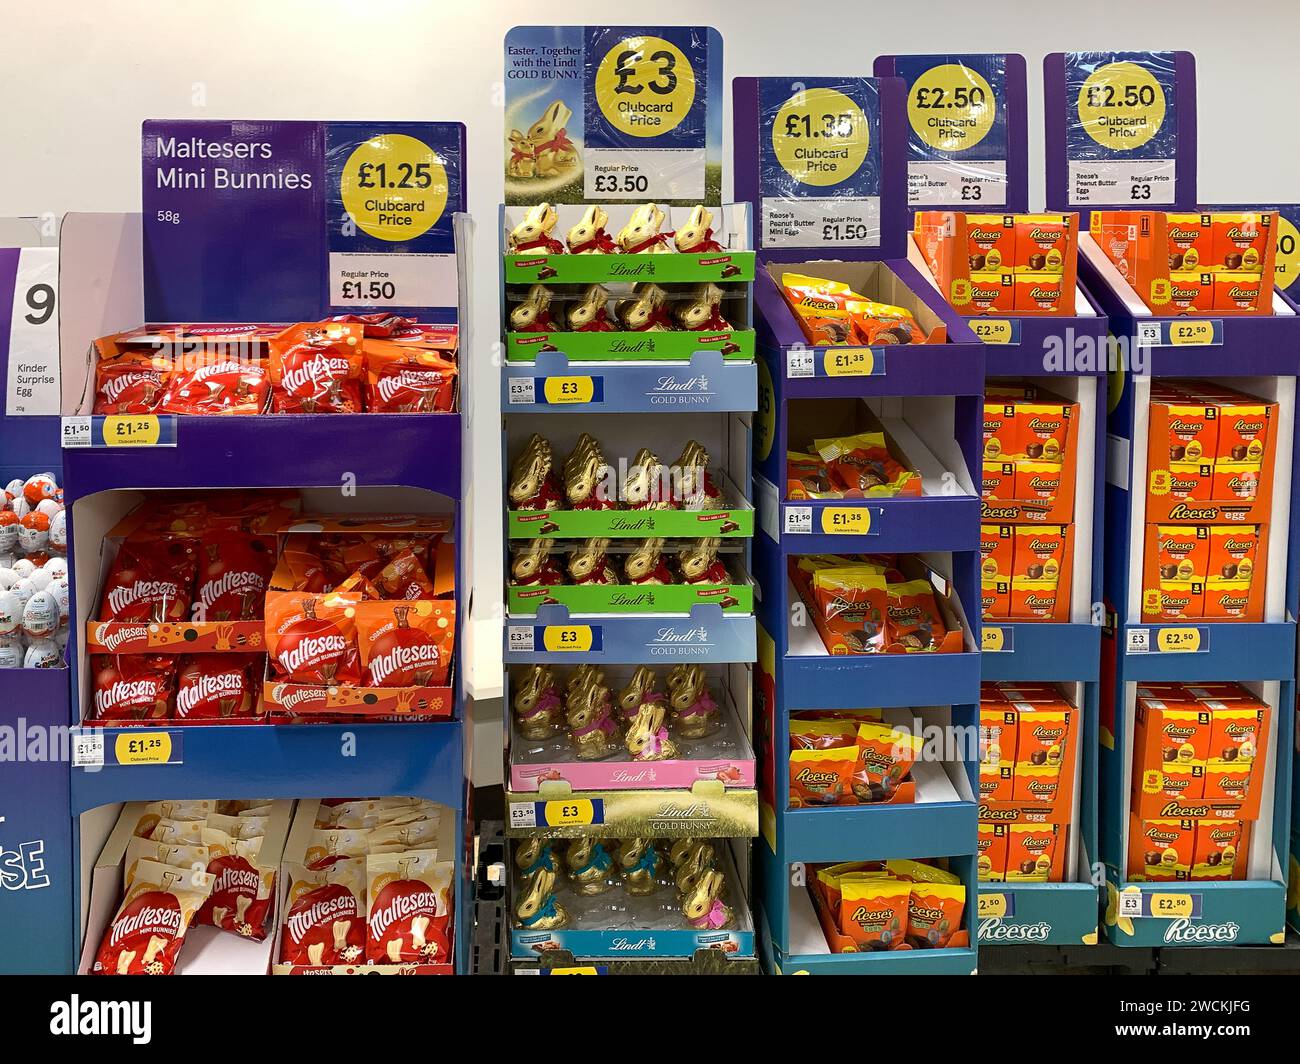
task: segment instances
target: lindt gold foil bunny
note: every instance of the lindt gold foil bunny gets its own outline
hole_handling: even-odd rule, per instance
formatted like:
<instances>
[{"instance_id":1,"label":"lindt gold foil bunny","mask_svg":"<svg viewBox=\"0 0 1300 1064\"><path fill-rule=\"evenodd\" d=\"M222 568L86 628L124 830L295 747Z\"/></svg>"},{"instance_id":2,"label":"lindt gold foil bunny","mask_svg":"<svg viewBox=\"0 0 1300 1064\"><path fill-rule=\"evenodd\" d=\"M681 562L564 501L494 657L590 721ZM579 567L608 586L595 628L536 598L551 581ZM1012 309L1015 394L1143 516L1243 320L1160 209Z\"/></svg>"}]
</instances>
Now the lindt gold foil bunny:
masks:
<instances>
[{"instance_id":1,"label":"lindt gold foil bunny","mask_svg":"<svg viewBox=\"0 0 1300 1064\"><path fill-rule=\"evenodd\" d=\"M576 166L578 159L576 147L567 134L567 124L572 117L572 110L559 99L547 104L540 119L528 129L528 139L534 146L538 176L545 178L557 177Z\"/></svg>"},{"instance_id":2,"label":"lindt gold foil bunny","mask_svg":"<svg viewBox=\"0 0 1300 1064\"><path fill-rule=\"evenodd\" d=\"M557 875L562 871L562 864L551 842L535 837L531 837L519 841L516 845L514 860L516 869L521 877L528 877L540 870L545 870Z\"/></svg>"},{"instance_id":3,"label":"lindt gold foil bunny","mask_svg":"<svg viewBox=\"0 0 1300 1064\"><path fill-rule=\"evenodd\" d=\"M604 538L592 538L570 551L567 556L566 567L570 581L575 585L614 585L619 583L618 574L609 561L607 553L610 541Z\"/></svg>"},{"instance_id":4,"label":"lindt gold foil bunny","mask_svg":"<svg viewBox=\"0 0 1300 1064\"><path fill-rule=\"evenodd\" d=\"M704 840L692 840L690 844L680 851L679 859L673 868L674 883L680 895L688 895L703 874L714 867L715 851L712 844Z\"/></svg>"},{"instance_id":5,"label":"lindt gold foil bunny","mask_svg":"<svg viewBox=\"0 0 1300 1064\"><path fill-rule=\"evenodd\" d=\"M545 285L535 284L530 286L524 299L513 307L510 312L510 329L515 332L551 332L555 330L555 324L551 312L552 292Z\"/></svg>"},{"instance_id":6,"label":"lindt gold foil bunny","mask_svg":"<svg viewBox=\"0 0 1300 1064\"><path fill-rule=\"evenodd\" d=\"M649 761L670 760L679 756L676 745L669 736L667 729L664 725L665 709L662 704L648 702L641 705L628 726L625 742L628 751L634 761Z\"/></svg>"},{"instance_id":7,"label":"lindt gold foil bunny","mask_svg":"<svg viewBox=\"0 0 1300 1064\"><path fill-rule=\"evenodd\" d=\"M565 461L564 468L565 495L571 509L610 509L616 506L616 492L610 489L609 482L612 470L605 459L599 443L587 433L583 432Z\"/></svg>"},{"instance_id":8,"label":"lindt gold foil bunny","mask_svg":"<svg viewBox=\"0 0 1300 1064\"><path fill-rule=\"evenodd\" d=\"M660 231L665 220L665 214L656 203L648 203L634 209L628 221L616 236L616 242L623 253L635 254L642 253L672 253L668 236Z\"/></svg>"},{"instance_id":9,"label":"lindt gold foil bunny","mask_svg":"<svg viewBox=\"0 0 1300 1064\"><path fill-rule=\"evenodd\" d=\"M508 238L508 248L511 253L537 252L547 254L562 254L565 250L564 245L551 234L558 221L557 213L550 203L543 202L528 208L523 218L511 231Z\"/></svg>"},{"instance_id":10,"label":"lindt gold foil bunny","mask_svg":"<svg viewBox=\"0 0 1300 1064\"><path fill-rule=\"evenodd\" d=\"M512 547L511 572L511 584L518 586L530 586L547 587L565 583L562 571L551 555L553 545L551 540L541 538Z\"/></svg>"},{"instance_id":11,"label":"lindt gold foil bunny","mask_svg":"<svg viewBox=\"0 0 1300 1064\"><path fill-rule=\"evenodd\" d=\"M612 331L614 326L609 317L607 307L609 291L600 284L592 284L586 288L580 300L569 305L566 314L568 330L578 332L593 332Z\"/></svg>"},{"instance_id":12,"label":"lindt gold foil bunny","mask_svg":"<svg viewBox=\"0 0 1300 1064\"><path fill-rule=\"evenodd\" d=\"M673 316L677 325L684 330L717 332L730 331L732 327L721 313L721 307L724 296L723 290L711 282L706 282L696 288L688 298L675 302L673 309Z\"/></svg>"},{"instance_id":13,"label":"lindt gold foil bunny","mask_svg":"<svg viewBox=\"0 0 1300 1064\"><path fill-rule=\"evenodd\" d=\"M569 924L569 912L556 900L555 893L556 873L542 867L522 882L515 908L517 927L528 930L550 930L562 928Z\"/></svg>"},{"instance_id":14,"label":"lindt gold foil bunny","mask_svg":"<svg viewBox=\"0 0 1300 1064\"><path fill-rule=\"evenodd\" d=\"M568 232L566 241L571 254L606 254L615 253L619 250L613 239L606 230L609 221L608 214L600 205L593 204L587 206L579 221Z\"/></svg>"},{"instance_id":15,"label":"lindt gold foil bunny","mask_svg":"<svg viewBox=\"0 0 1300 1064\"><path fill-rule=\"evenodd\" d=\"M594 679L583 686L573 689L567 696L565 706L571 741L579 760L598 760L610 755L619 746L619 727L613 716L610 692L602 683Z\"/></svg>"},{"instance_id":16,"label":"lindt gold foil bunny","mask_svg":"<svg viewBox=\"0 0 1300 1064\"><path fill-rule=\"evenodd\" d=\"M669 703L672 711L671 721L675 732L680 738L689 740L702 738L712 732L718 725L719 707L707 688L706 675L703 667L697 664L675 666L670 672L667 679Z\"/></svg>"},{"instance_id":17,"label":"lindt gold foil bunny","mask_svg":"<svg viewBox=\"0 0 1300 1064\"><path fill-rule=\"evenodd\" d=\"M632 719L643 704L664 704L664 696L655 690L656 678L655 673L648 666L639 666L634 672L627 685L620 691L617 699L619 712L625 721Z\"/></svg>"},{"instance_id":18,"label":"lindt gold foil bunny","mask_svg":"<svg viewBox=\"0 0 1300 1064\"><path fill-rule=\"evenodd\" d=\"M703 205L697 205L693 209L686 223L679 227L674 234L674 241L678 252L700 254L724 251L723 246L714 239L713 221L715 216Z\"/></svg>"},{"instance_id":19,"label":"lindt gold foil bunny","mask_svg":"<svg viewBox=\"0 0 1300 1064\"><path fill-rule=\"evenodd\" d=\"M533 146L519 129L512 129L508 136L511 154L507 167L508 176L516 178L533 178L536 173L536 166Z\"/></svg>"},{"instance_id":20,"label":"lindt gold foil bunny","mask_svg":"<svg viewBox=\"0 0 1300 1064\"><path fill-rule=\"evenodd\" d=\"M623 839L618 850L618 868L624 891L631 896L644 896L654 893L663 886L666 862L652 839L646 838Z\"/></svg>"},{"instance_id":21,"label":"lindt gold foil bunny","mask_svg":"<svg viewBox=\"0 0 1300 1064\"><path fill-rule=\"evenodd\" d=\"M628 465L623 487L623 500L630 509L671 509L673 504L669 471L656 454L648 448L643 447L637 451Z\"/></svg>"},{"instance_id":22,"label":"lindt gold foil bunny","mask_svg":"<svg viewBox=\"0 0 1300 1064\"><path fill-rule=\"evenodd\" d=\"M729 584L731 579L725 564L720 560L718 554L722 539L714 537L705 537L694 541L681 549L677 556L678 565L684 582L690 584Z\"/></svg>"},{"instance_id":23,"label":"lindt gold foil bunny","mask_svg":"<svg viewBox=\"0 0 1300 1064\"><path fill-rule=\"evenodd\" d=\"M664 540L659 538L649 538L639 542L626 557L624 563L624 576L629 583L643 585L658 585L671 584L673 580L671 572L663 558Z\"/></svg>"},{"instance_id":24,"label":"lindt gold foil bunny","mask_svg":"<svg viewBox=\"0 0 1300 1064\"><path fill-rule=\"evenodd\" d=\"M680 455L670 466L675 495L683 501L684 506L688 509L721 504L723 497L708 471L710 457L708 451L701 443L692 439L686 443Z\"/></svg>"},{"instance_id":25,"label":"lindt gold foil bunny","mask_svg":"<svg viewBox=\"0 0 1300 1064\"><path fill-rule=\"evenodd\" d=\"M721 872L711 869L704 872L683 899L681 909L688 925L695 929L715 931L728 929L735 925L733 909L721 900L727 883Z\"/></svg>"},{"instance_id":26,"label":"lindt gold foil bunny","mask_svg":"<svg viewBox=\"0 0 1300 1064\"><path fill-rule=\"evenodd\" d=\"M646 332L672 331L673 323L667 307L667 292L654 282L641 282L633 287L632 296L618 301L615 308L615 316L625 331Z\"/></svg>"},{"instance_id":27,"label":"lindt gold foil bunny","mask_svg":"<svg viewBox=\"0 0 1300 1064\"><path fill-rule=\"evenodd\" d=\"M593 682L600 684L605 684L605 673L602 666L589 663L582 663L574 668L565 682L565 697Z\"/></svg>"},{"instance_id":28,"label":"lindt gold foil bunny","mask_svg":"<svg viewBox=\"0 0 1300 1064\"><path fill-rule=\"evenodd\" d=\"M526 668L521 675L512 700L512 707L517 719L519 731L524 738L535 741L545 740L558 733L562 726L564 704L557 681L549 665L537 664Z\"/></svg>"},{"instance_id":29,"label":"lindt gold foil bunny","mask_svg":"<svg viewBox=\"0 0 1300 1064\"><path fill-rule=\"evenodd\" d=\"M511 466L508 493L511 509L526 511L551 510L558 508L562 497L552 475L553 455L550 442L535 432L529 438Z\"/></svg>"},{"instance_id":30,"label":"lindt gold foil bunny","mask_svg":"<svg viewBox=\"0 0 1300 1064\"><path fill-rule=\"evenodd\" d=\"M585 836L576 838L569 843L564 859L566 873L575 892L585 896L600 894L609 889L614 883L613 859L600 840Z\"/></svg>"}]
</instances>

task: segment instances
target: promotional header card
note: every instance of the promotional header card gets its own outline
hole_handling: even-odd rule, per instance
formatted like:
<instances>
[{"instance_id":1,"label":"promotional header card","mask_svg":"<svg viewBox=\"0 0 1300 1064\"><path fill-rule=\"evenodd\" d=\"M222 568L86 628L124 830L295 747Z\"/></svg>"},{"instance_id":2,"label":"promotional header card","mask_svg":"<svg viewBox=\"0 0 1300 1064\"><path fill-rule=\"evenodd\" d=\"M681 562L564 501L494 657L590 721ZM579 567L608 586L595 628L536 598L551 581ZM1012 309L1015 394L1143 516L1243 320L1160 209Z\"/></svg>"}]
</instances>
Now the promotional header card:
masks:
<instances>
[{"instance_id":1,"label":"promotional header card","mask_svg":"<svg viewBox=\"0 0 1300 1064\"><path fill-rule=\"evenodd\" d=\"M381 310L419 312L425 321L454 321L457 287L453 215L464 210L464 126L454 123L425 123L149 120L142 128L142 185L145 311L150 322L308 321L328 313Z\"/></svg>"},{"instance_id":2,"label":"promotional header card","mask_svg":"<svg viewBox=\"0 0 1300 1064\"><path fill-rule=\"evenodd\" d=\"M804 77L800 78L736 78L733 84L734 110L735 198L754 204L758 247L771 259L795 261L815 251L828 257L850 259L902 258L907 252L906 165L902 80L895 78Z\"/></svg>"},{"instance_id":3,"label":"promotional header card","mask_svg":"<svg viewBox=\"0 0 1300 1064\"><path fill-rule=\"evenodd\" d=\"M1026 210L1028 201L1026 115L1026 69L1024 57L1018 54L882 55L874 62L876 76L898 76L905 82L908 129L908 206L923 210Z\"/></svg>"},{"instance_id":4,"label":"promotional header card","mask_svg":"<svg viewBox=\"0 0 1300 1064\"><path fill-rule=\"evenodd\" d=\"M1196 105L1194 57L1188 52L1168 51L1138 52L1057 52L1044 58L1044 102L1047 205L1053 210L1083 210L1121 207L1190 209L1196 202Z\"/></svg>"},{"instance_id":5,"label":"promotional header card","mask_svg":"<svg viewBox=\"0 0 1300 1064\"><path fill-rule=\"evenodd\" d=\"M619 202L658 202L676 205L719 204L721 191L722 108L722 39L709 27L638 27L528 26L511 29L505 40L505 111L504 134L505 203L509 204Z\"/></svg>"}]
</instances>

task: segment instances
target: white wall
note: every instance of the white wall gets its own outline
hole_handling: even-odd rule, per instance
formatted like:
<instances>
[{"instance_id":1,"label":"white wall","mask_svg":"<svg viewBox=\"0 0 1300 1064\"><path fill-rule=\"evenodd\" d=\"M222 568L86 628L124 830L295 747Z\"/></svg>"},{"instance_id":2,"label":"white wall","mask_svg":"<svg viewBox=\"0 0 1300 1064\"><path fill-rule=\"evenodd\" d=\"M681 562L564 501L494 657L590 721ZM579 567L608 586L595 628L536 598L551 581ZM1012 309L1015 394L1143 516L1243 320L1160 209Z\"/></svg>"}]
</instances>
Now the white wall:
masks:
<instances>
[{"instance_id":1,"label":"white wall","mask_svg":"<svg viewBox=\"0 0 1300 1064\"><path fill-rule=\"evenodd\" d=\"M1030 77L1031 207L1041 203L1041 58L1047 51L1104 48L1192 49L1197 55L1200 86L1200 188L1204 201L1300 198L1300 139L1290 135L1292 95L1287 89L1300 33L1300 6L1292 0L1264 0L1235 9L1202 0L1095 0L1074 4L954 0L794 3L784 0L665 0L640 8L578 0L525 3L515 0L119 0L63 0L59 3L5 4L1 79L6 105L0 113L0 215L139 209L139 123L146 118L450 119L468 125L469 210L478 218L473 313L479 344L463 357L473 368L477 413L471 432L477 494L473 514L479 608L500 598L497 393L489 343L497 328L495 211L502 194L500 81L502 36L511 25L544 22L605 24L612 18L715 25L724 36L726 76L824 73L867 74L877 53L1016 50L1027 56ZM481 641L476 677L487 687L499 666L495 638Z\"/></svg>"}]
</instances>

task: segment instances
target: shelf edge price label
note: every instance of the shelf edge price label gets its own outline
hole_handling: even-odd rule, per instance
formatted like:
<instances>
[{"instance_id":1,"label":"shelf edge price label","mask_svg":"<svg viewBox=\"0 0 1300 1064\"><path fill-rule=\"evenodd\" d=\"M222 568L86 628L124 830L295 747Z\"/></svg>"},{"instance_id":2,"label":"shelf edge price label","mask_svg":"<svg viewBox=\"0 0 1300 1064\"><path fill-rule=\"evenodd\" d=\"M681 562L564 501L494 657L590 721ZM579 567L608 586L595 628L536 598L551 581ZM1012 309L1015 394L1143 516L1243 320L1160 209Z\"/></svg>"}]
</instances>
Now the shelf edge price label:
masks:
<instances>
[{"instance_id":1,"label":"shelf edge price label","mask_svg":"<svg viewBox=\"0 0 1300 1064\"><path fill-rule=\"evenodd\" d=\"M1010 345L1019 343L1019 323L1010 319L991 319L977 318L970 320L970 327L977 337L986 344Z\"/></svg>"},{"instance_id":2,"label":"shelf edge price label","mask_svg":"<svg viewBox=\"0 0 1300 1064\"><path fill-rule=\"evenodd\" d=\"M1200 896L1184 893L1150 893L1148 916L1161 919L1194 919L1199 915L1200 905Z\"/></svg>"},{"instance_id":3,"label":"shelf edge price label","mask_svg":"<svg viewBox=\"0 0 1300 1064\"><path fill-rule=\"evenodd\" d=\"M986 626L981 629L981 652L990 653L1005 652L1011 650L1008 630L1001 627L990 627Z\"/></svg>"},{"instance_id":4,"label":"shelf edge price label","mask_svg":"<svg viewBox=\"0 0 1300 1064\"><path fill-rule=\"evenodd\" d=\"M872 524L872 513L869 507L826 507L821 511L820 518L821 533L828 535L870 535Z\"/></svg>"},{"instance_id":5,"label":"shelf edge price label","mask_svg":"<svg viewBox=\"0 0 1300 1064\"><path fill-rule=\"evenodd\" d=\"M1156 639L1156 650L1161 653L1196 653L1203 649L1202 629L1195 627L1166 627L1158 629Z\"/></svg>"},{"instance_id":6,"label":"shelf edge price label","mask_svg":"<svg viewBox=\"0 0 1300 1064\"><path fill-rule=\"evenodd\" d=\"M552 405L579 405L593 403L597 398L597 382L601 379L590 376L557 376L543 378L542 394L546 403Z\"/></svg>"},{"instance_id":7,"label":"shelf edge price label","mask_svg":"<svg viewBox=\"0 0 1300 1064\"><path fill-rule=\"evenodd\" d=\"M992 893L981 891L977 898L977 918L982 919L1004 918L1012 916L1014 912L1014 902L1012 896L1004 893Z\"/></svg>"},{"instance_id":8,"label":"shelf edge price label","mask_svg":"<svg viewBox=\"0 0 1300 1064\"><path fill-rule=\"evenodd\" d=\"M173 733L165 731L132 731L116 735L114 742L114 758L119 766L159 765L179 763L180 759L179 737L174 743Z\"/></svg>"},{"instance_id":9,"label":"shelf edge price label","mask_svg":"<svg viewBox=\"0 0 1300 1064\"><path fill-rule=\"evenodd\" d=\"M875 350L868 348L847 348L842 350L826 349L823 358L823 369L827 377L858 377L879 375L884 373L884 356L877 358Z\"/></svg>"},{"instance_id":10,"label":"shelf edge price label","mask_svg":"<svg viewBox=\"0 0 1300 1064\"><path fill-rule=\"evenodd\" d=\"M538 826L554 827L591 826L604 824L604 801L599 799L587 799L567 798L535 803L537 807L536 822Z\"/></svg>"},{"instance_id":11,"label":"shelf edge price label","mask_svg":"<svg viewBox=\"0 0 1300 1064\"><path fill-rule=\"evenodd\" d=\"M578 652L583 653L601 649L600 627L584 625L550 625L542 628L542 645L547 652L556 653Z\"/></svg>"},{"instance_id":12,"label":"shelf edge price label","mask_svg":"<svg viewBox=\"0 0 1300 1064\"><path fill-rule=\"evenodd\" d=\"M600 976L606 973L606 969L595 966L572 966L570 967L555 967L543 970L545 974L552 976Z\"/></svg>"},{"instance_id":13,"label":"shelf edge price label","mask_svg":"<svg viewBox=\"0 0 1300 1064\"><path fill-rule=\"evenodd\" d=\"M103 428L103 437L106 447L134 447L157 446L161 438L160 422L157 415L109 415L104 417Z\"/></svg>"},{"instance_id":14,"label":"shelf edge price label","mask_svg":"<svg viewBox=\"0 0 1300 1064\"><path fill-rule=\"evenodd\" d=\"M1211 346L1220 342L1218 337L1221 324L1216 320L1193 320L1187 319L1168 323L1167 328L1168 341L1171 346Z\"/></svg>"}]
</instances>

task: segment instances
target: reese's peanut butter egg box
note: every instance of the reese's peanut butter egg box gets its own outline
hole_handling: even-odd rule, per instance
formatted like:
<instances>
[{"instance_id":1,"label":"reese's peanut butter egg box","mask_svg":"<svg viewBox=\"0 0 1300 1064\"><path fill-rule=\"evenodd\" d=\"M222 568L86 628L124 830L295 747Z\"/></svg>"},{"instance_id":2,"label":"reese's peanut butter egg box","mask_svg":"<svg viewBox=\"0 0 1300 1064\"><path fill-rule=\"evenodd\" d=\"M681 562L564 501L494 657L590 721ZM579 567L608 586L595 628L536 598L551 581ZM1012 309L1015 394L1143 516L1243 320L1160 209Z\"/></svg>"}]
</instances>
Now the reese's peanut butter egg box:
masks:
<instances>
[{"instance_id":1,"label":"reese's peanut butter egg box","mask_svg":"<svg viewBox=\"0 0 1300 1064\"><path fill-rule=\"evenodd\" d=\"M1005 500L1016 500L1016 466L1009 461L999 462L984 461L982 465L982 477L981 494L984 499Z\"/></svg>"},{"instance_id":2,"label":"reese's peanut butter egg box","mask_svg":"<svg viewBox=\"0 0 1300 1064\"><path fill-rule=\"evenodd\" d=\"M1008 844L1006 868L1006 882L1048 882L1052 875L1052 867L1059 836L1065 828L1054 824L1028 824L1019 823L1008 825Z\"/></svg>"},{"instance_id":3,"label":"reese's peanut butter egg box","mask_svg":"<svg viewBox=\"0 0 1300 1064\"><path fill-rule=\"evenodd\" d=\"M1207 704L1210 716L1209 736L1206 743L1207 757L1229 762L1250 763L1257 758L1264 745L1270 709L1260 702L1225 703L1216 701Z\"/></svg>"},{"instance_id":4,"label":"reese's peanut butter egg box","mask_svg":"<svg viewBox=\"0 0 1300 1064\"><path fill-rule=\"evenodd\" d=\"M1204 771L1204 785L1202 797L1207 801L1220 801L1245 802L1250 798L1255 770L1255 762L1245 762L1212 758L1206 764Z\"/></svg>"},{"instance_id":5,"label":"reese's peanut butter egg box","mask_svg":"<svg viewBox=\"0 0 1300 1064\"><path fill-rule=\"evenodd\" d=\"M1013 268L1016 262L1016 247L1017 231L1015 215L979 214L968 214L964 216L967 240L967 266L970 273L996 272L1008 268Z\"/></svg>"},{"instance_id":6,"label":"reese's peanut butter egg box","mask_svg":"<svg viewBox=\"0 0 1300 1064\"><path fill-rule=\"evenodd\" d=\"M977 843L977 873L980 881L989 882L1000 882L1005 881L1008 840L1008 825L981 822L978 826Z\"/></svg>"},{"instance_id":7,"label":"reese's peanut butter egg box","mask_svg":"<svg viewBox=\"0 0 1300 1064\"><path fill-rule=\"evenodd\" d=\"M1023 214L1015 216L1016 250L1015 267L1018 272L1063 274L1066 270L1069 258L1075 254L1075 224L1073 215L1041 215Z\"/></svg>"},{"instance_id":8,"label":"reese's peanut butter egg box","mask_svg":"<svg viewBox=\"0 0 1300 1064\"><path fill-rule=\"evenodd\" d=\"M986 399L983 408L983 459L985 463L1002 461L1004 455L1012 456L1018 453L1020 449L1016 418L1017 408L1014 402L991 401Z\"/></svg>"},{"instance_id":9,"label":"reese's peanut butter egg box","mask_svg":"<svg viewBox=\"0 0 1300 1064\"><path fill-rule=\"evenodd\" d=\"M1276 216L1273 212L1216 212L1210 216L1213 233L1213 268L1227 272L1249 271L1258 274L1262 271L1268 252L1268 244L1274 237L1277 227L1272 223Z\"/></svg>"},{"instance_id":10,"label":"reese's peanut butter egg box","mask_svg":"<svg viewBox=\"0 0 1300 1064\"><path fill-rule=\"evenodd\" d=\"M1215 264L1211 215L1205 214L1169 212L1165 214L1166 223L1168 266L1170 272L1190 272L1211 269Z\"/></svg>"},{"instance_id":11,"label":"reese's peanut butter egg box","mask_svg":"<svg viewBox=\"0 0 1300 1064\"><path fill-rule=\"evenodd\" d=\"M1015 548L1018 538L1019 527L1010 525L982 524L981 529L980 547L981 551L981 579L986 580L1009 579L1014 571L1013 567Z\"/></svg>"},{"instance_id":12,"label":"reese's peanut butter egg box","mask_svg":"<svg viewBox=\"0 0 1300 1064\"><path fill-rule=\"evenodd\" d=\"M1072 306L1062 275L1050 272L1017 272L1014 276L1013 308L1017 314L1034 315L1059 314L1066 313Z\"/></svg>"},{"instance_id":13,"label":"reese's peanut butter egg box","mask_svg":"<svg viewBox=\"0 0 1300 1064\"><path fill-rule=\"evenodd\" d=\"M1070 530L1070 525L1034 525L1030 526L1015 526L1014 533L1015 542L1013 576L1032 581L1045 581L1055 586L1058 581L1064 564Z\"/></svg>"},{"instance_id":14,"label":"reese's peanut butter egg box","mask_svg":"<svg viewBox=\"0 0 1300 1064\"><path fill-rule=\"evenodd\" d=\"M972 272L969 279L970 285L970 300L960 308L963 313L969 315L984 315L996 313L1010 314L1015 310L1015 292L1014 275L1009 268L1001 271L988 271Z\"/></svg>"},{"instance_id":15,"label":"reese's peanut butter egg box","mask_svg":"<svg viewBox=\"0 0 1300 1064\"><path fill-rule=\"evenodd\" d=\"M1261 274L1242 270L1219 272L1213 275L1212 309L1231 312L1255 312L1259 307L1262 299L1271 298L1271 292L1265 293Z\"/></svg>"},{"instance_id":16,"label":"reese's peanut butter egg box","mask_svg":"<svg viewBox=\"0 0 1300 1064\"><path fill-rule=\"evenodd\" d=\"M912 884L895 880L841 880L840 931L853 941L859 952L880 951L898 949L903 945L908 931L909 907Z\"/></svg>"},{"instance_id":17,"label":"reese's peanut butter egg box","mask_svg":"<svg viewBox=\"0 0 1300 1064\"><path fill-rule=\"evenodd\" d=\"M1128 874L1131 879L1154 881L1187 880L1191 871L1195 846L1196 822L1192 820L1166 819L1142 820L1133 815L1130 822Z\"/></svg>"},{"instance_id":18,"label":"reese's peanut butter egg box","mask_svg":"<svg viewBox=\"0 0 1300 1064\"><path fill-rule=\"evenodd\" d=\"M1205 819L1197 822L1191 869L1191 878L1199 880L1217 879L1224 880L1244 878L1246 822L1237 820Z\"/></svg>"},{"instance_id":19,"label":"reese's peanut butter egg box","mask_svg":"<svg viewBox=\"0 0 1300 1064\"><path fill-rule=\"evenodd\" d=\"M1037 401L1018 404L1017 413L1019 456L1031 462L1040 462L1059 465L1063 460L1066 453L1070 426L1077 412L1077 405L1067 401Z\"/></svg>"}]
</instances>

